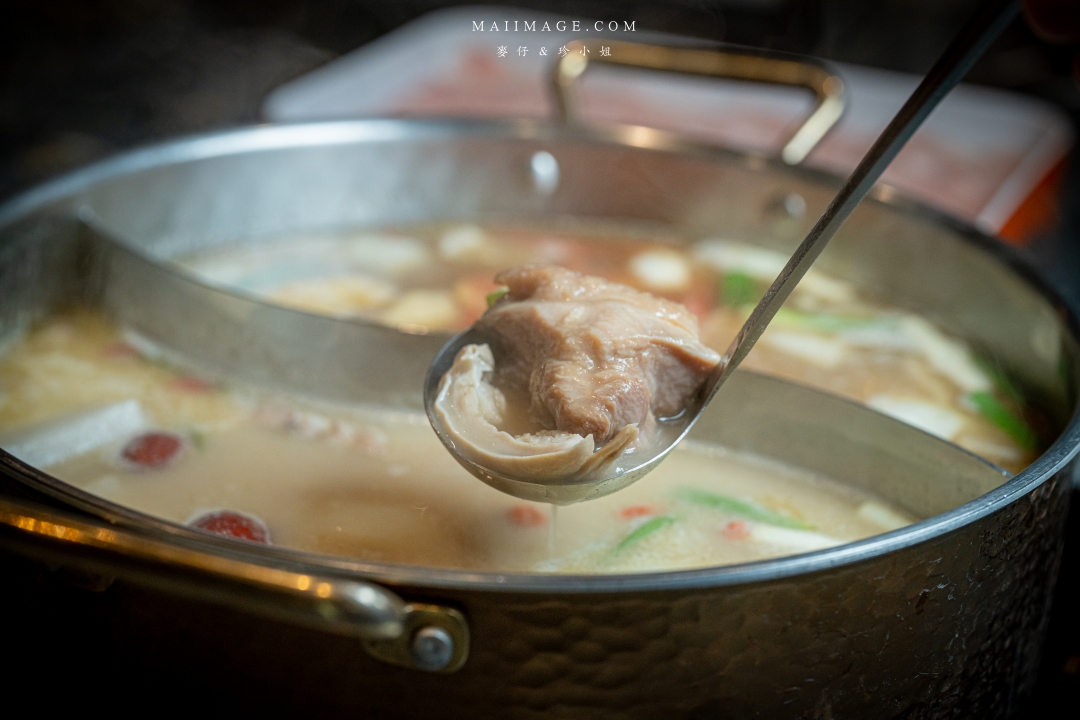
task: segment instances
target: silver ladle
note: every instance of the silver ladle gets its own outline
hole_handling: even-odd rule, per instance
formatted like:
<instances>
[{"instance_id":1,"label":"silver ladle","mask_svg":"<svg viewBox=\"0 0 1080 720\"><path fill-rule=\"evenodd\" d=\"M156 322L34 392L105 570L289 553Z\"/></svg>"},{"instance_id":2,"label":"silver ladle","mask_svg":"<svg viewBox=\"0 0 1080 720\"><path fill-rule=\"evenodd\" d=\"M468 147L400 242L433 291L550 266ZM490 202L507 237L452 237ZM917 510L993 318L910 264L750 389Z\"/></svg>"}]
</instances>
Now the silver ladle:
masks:
<instances>
[{"instance_id":1,"label":"silver ladle","mask_svg":"<svg viewBox=\"0 0 1080 720\"><path fill-rule=\"evenodd\" d=\"M672 422L677 423L676 432L667 433L672 441L635 466L621 469L611 476L568 483L542 483L535 480L524 480L491 470L461 455L434 410L440 380L449 369L458 353L464 346L489 342L480 331L470 329L454 337L442 347L429 367L424 386L425 409L436 434L458 462L478 478L499 490L524 499L559 504L568 504L607 495L631 484L655 468L686 435L722 385L745 358L779 309L836 232L921 124L949 91L958 84L993 41L1017 14L1020 6L1017 0L988 0L979 7L866 154L754 309L718 364L684 412Z\"/></svg>"}]
</instances>

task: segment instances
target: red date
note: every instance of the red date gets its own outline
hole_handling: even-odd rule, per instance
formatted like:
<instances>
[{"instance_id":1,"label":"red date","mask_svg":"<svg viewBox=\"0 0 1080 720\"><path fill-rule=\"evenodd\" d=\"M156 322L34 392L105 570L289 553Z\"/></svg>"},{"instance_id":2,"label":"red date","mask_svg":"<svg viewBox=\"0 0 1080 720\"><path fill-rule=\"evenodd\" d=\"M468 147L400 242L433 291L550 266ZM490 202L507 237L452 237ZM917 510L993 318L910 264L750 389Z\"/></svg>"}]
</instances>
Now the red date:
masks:
<instances>
[{"instance_id":1,"label":"red date","mask_svg":"<svg viewBox=\"0 0 1080 720\"><path fill-rule=\"evenodd\" d=\"M269 528L259 518L243 513L226 510L220 510L201 515L188 522L189 526L227 537L269 545L271 544Z\"/></svg>"},{"instance_id":2,"label":"red date","mask_svg":"<svg viewBox=\"0 0 1080 720\"><path fill-rule=\"evenodd\" d=\"M135 437L128 441L121 451L121 457L129 463L141 468L152 469L159 469L165 467L181 455L185 447L185 441L181 436L171 433L159 431L145 433Z\"/></svg>"}]
</instances>

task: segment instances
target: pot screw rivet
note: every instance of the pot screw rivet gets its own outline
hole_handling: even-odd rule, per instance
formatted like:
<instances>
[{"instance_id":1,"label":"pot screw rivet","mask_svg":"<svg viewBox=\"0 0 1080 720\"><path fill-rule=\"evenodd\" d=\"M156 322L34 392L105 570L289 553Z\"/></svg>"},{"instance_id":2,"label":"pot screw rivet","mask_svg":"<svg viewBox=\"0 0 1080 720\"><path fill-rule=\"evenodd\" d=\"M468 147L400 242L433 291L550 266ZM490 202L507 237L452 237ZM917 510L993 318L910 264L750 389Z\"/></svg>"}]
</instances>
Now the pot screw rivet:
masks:
<instances>
[{"instance_id":1,"label":"pot screw rivet","mask_svg":"<svg viewBox=\"0 0 1080 720\"><path fill-rule=\"evenodd\" d=\"M559 166L557 161L551 153L544 151L537 151L530 159L530 169L535 189L540 194L546 196L551 195L558 186L559 178Z\"/></svg>"},{"instance_id":2,"label":"pot screw rivet","mask_svg":"<svg viewBox=\"0 0 1080 720\"><path fill-rule=\"evenodd\" d=\"M421 669L432 671L441 670L448 666L454 656L454 642L449 633L441 627L430 625L419 628L413 635L410 647L411 655L416 666Z\"/></svg>"}]
</instances>

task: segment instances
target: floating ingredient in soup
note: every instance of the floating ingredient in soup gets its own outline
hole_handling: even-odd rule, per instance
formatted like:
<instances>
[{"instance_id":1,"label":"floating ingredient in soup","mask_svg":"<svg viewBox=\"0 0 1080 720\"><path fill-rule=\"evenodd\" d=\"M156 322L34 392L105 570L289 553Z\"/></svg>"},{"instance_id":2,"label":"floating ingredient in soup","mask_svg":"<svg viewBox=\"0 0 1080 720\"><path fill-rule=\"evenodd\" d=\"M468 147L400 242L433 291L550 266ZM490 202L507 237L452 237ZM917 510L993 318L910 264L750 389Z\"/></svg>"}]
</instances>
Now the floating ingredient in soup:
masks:
<instances>
[{"instance_id":1,"label":"floating ingredient in soup","mask_svg":"<svg viewBox=\"0 0 1080 720\"><path fill-rule=\"evenodd\" d=\"M743 523L747 533L742 538L746 541L773 547L780 554L796 554L815 551L841 545L845 541L815 531L809 530L787 528L761 523L750 523Z\"/></svg>"},{"instance_id":2,"label":"floating ingredient in soup","mask_svg":"<svg viewBox=\"0 0 1080 720\"><path fill-rule=\"evenodd\" d=\"M285 305L316 313L348 317L388 305L399 294L395 284L387 280L370 275L356 273L337 277L321 277L290 282L269 293L270 299Z\"/></svg>"},{"instance_id":3,"label":"floating ingredient in soup","mask_svg":"<svg viewBox=\"0 0 1080 720\"><path fill-rule=\"evenodd\" d=\"M131 439L125 444L120 453L121 459L130 467L153 470L162 468L175 461L183 454L186 444L182 437L174 433L154 431L145 433Z\"/></svg>"},{"instance_id":4,"label":"floating ingredient in soup","mask_svg":"<svg viewBox=\"0 0 1080 720\"><path fill-rule=\"evenodd\" d=\"M676 498L682 501L736 515L743 516L749 519L772 525L803 530L812 530L811 526L800 520L779 514L754 503L694 488L684 488L677 493Z\"/></svg>"},{"instance_id":5,"label":"floating ingredient in soup","mask_svg":"<svg viewBox=\"0 0 1080 720\"><path fill-rule=\"evenodd\" d=\"M287 237L257 242L241 242L180 258L178 264L209 282L303 310L341 317L356 317L412 330L459 330L472 324L485 310L484 297L496 288L490 280L499 269L526 264L554 264L632 284L640 289L678 295L701 291L704 286L685 251L656 242L622 237L596 237L533 229L497 228L463 225L424 225L393 230L345 232L325 237ZM703 312L709 303L699 303Z\"/></svg>"},{"instance_id":6,"label":"floating ingredient in soup","mask_svg":"<svg viewBox=\"0 0 1080 720\"><path fill-rule=\"evenodd\" d=\"M269 529L263 521L253 515L227 510L219 510L200 514L188 521L189 526L212 533L235 539L269 545L271 542Z\"/></svg>"},{"instance_id":7,"label":"floating ingredient in soup","mask_svg":"<svg viewBox=\"0 0 1080 720\"><path fill-rule=\"evenodd\" d=\"M509 510L507 514L510 520L515 524L522 527L541 527L548 524L548 518L543 512L533 505L516 505Z\"/></svg>"},{"instance_id":8,"label":"floating ingredient in soup","mask_svg":"<svg viewBox=\"0 0 1080 720\"><path fill-rule=\"evenodd\" d=\"M722 299L725 304L733 307L750 306L756 305L760 300L760 294L758 284L750 275L740 271L729 272L722 275ZM779 318L774 317L774 322Z\"/></svg>"},{"instance_id":9,"label":"floating ingredient in soup","mask_svg":"<svg viewBox=\"0 0 1080 720\"><path fill-rule=\"evenodd\" d=\"M1037 450L1040 444L1038 436L1023 418L1009 409L1008 405L992 393L985 391L975 391L966 396L965 400L976 408L980 414L1007 434L1025 449L1031 451Z\"/></svg>"},{"instance_id":10,"label":"floating ingredient in soup","mask_svg":"<svg viewBox=\"0 0 1080 720\"><path fill-rule=\"evenodd\" d=\"M381 318L384 323L406 329L427 330L431 329L444 330L452 329L458 325L460 313L451 292L440 290L425 290L419 289L406 292L384 311Z\"/></svg>"},{"instance_id":11,"label":"floating ingredient in soup","mask_svg":"<svg viewBox=\"0 0 1080 720\"><path fill-rule=\"evenodd\" d=\"M861 491L791 467L695 441L683 443L643 481L610 496L561 508L554 524L550 506L520 501L478 482L446 453L421 413L365 407L319 406L291 397L218 382L195 393L176 387L176 380L191 374L131 351L113 352L125 336L97 314L80 313L51 319L10 348L0 360L0 447L11 449L8 440L30 430L53 443L34 463L62 480L109 501L175 523L198 527L234 539L376 562L496 572L621 573L707 567L809 551L825 543L846 543L914 521L904 509ZM150 470L116 462L130 440L148 433L174 434L186 447L177 459ZM126 347L153 349L136 339ZM69 447L62 438L83 438ZM54 452L59 445L76 451ZM35 372L46 364L52 372Z\"/></svg>"},{"instance_id":12,"label":"floating ingredient in soup","mask_svg":"<svg viewBox=\"0 0 1080 720\"><path fill-rule=\"evenodd\" d=\"M867 501L860 505L856 511L858 516L879 526L882 530L889 531L901 528L911 524L911 520L902 514L898 513L893 509L879 502Z\"/></svg>"},{"instance_id":13,"label":"floating ingredient in soup","mask_svg":"<svg viewBox=\"0 0 1080 720\"><path fill-rule=\"evenodd\" d=\"M676 292L685 291L691 283L692 276L688 261L683 253L673 250L657 250L642 252L632 257L630 261L630 270L646 289L655 292Z\"/></svg>"},{"instance_id":14,"label":"floating ingredient in soup","mask_svg":"<svg viewBox=\"0 0 1080 720\"><path fill-rule=\"evenodd\" d=\"M148 421L139 403L133 399L82 412L69 413L37 423L6 435L0 439L0 445L14 456L34 466L42 467L56 464L129 436L147 426Z\"/></svg>"},{"instance_id":15,"label":"floating ingredient in soup","mask_svg":"<svg viewBox=\"0 0 1080 720\"><path fill-rule=\"evenodd\" d=\"M674 523L675 519L668 516L660 516L648 519L640 525L616 545L615 552L620 552L662 529Z\"/></svg>"},{"instance_id":16,"label":"floating ingredient in soup","mask_svg":"<svg viewBox=\"0 0 1080 720\"><path fill-rule=\"evenodd\" d=\"M267 428L313 440L324 440L333 445L356 447L371 455L380 455L386 452L387 440L385 433L373 428L360 426L341 419L299 409L273 402L260 403L253 415L254 422Z\"/></svg>"},{"instance_id":17,"label":"floating ingredient in soup","mask_svg":"<svg viewBox=\"0 0 1080 720\"><path fill-rule=\"evenodd\" d=\"M684 307L625 286L559 268L530 266L503 271L494 279L508 288L473 327L491 344L464 346L440 382L434 414L460 454L478 465L521 480L555 484L606 476L621 455L650 449L658 439L660 418L678 416L719 360L719 354L699 343L696 320Z\"/></svg>"},{"instance_id":18,"label":"floating ingredient in soup","mask_svg":"<svg viewBox=\"0 0 1080 720\"><path fill-rule=\"evenodd\" d=\"M691 249L694 259L723 273L729 278L734 275L739 278L738 283L746 287L748 278L767 286L773 282L783 269L789 258L782 253L730 240L715 239L699 242ZM855 293L852 287L846 283L831 277L817 268L810 268L793 291L794 298L830 303L846 303L855 300ZM755 303L760 295L748 301L741 299L738 304Z\"/></svg>"},{"instance_id":19,"label":"floating ingredient in soup","mask_svg":"<svg viewBox=\"0 0 1080 720\"><path fill-rule=\"evenodd\" d=\"M900 398L883 394L871 397L867 402L868 406L885 414L943 439L953 440L964 425L964 419L962 415L946 407L924 401L907 398Z\"/></svg>"},{"instance_id":20,"label":"floating ingredient in soup","mask_svg":"<svg viewBox=\"0 0 1080 720\"><path fill-rule=\"evenodd\" d=\"M728 238L689 240L651 228L576 225L558 228L463 224L432 224L390 229L345 231L333 237L272 239L256 244L243 242L182 259L182 265L208 279L308 310L396 325L411 332L460 330L474 323L488 309L488 296L498 290L491 278L501 268L525 264L556 264L584 274L599 276L682 304L699 319L703 344L724 352L757 301L787 261L790 254ZM803 278L745 362L744 367L830 391L883 410L906 422L925 413L912 413L911 401L943 409L960 421L917 425L1017 473L1047 444L1039 430L1045 423L991 362L982 364L967 344L916 314L877 302L850 283L815 265ZM376 278L395 290L392 299L361 308L342 276ZM275 297L275 293L285 288L308 288L323 306L318 311L302 297Z\"/></svg>"}]
</instances>

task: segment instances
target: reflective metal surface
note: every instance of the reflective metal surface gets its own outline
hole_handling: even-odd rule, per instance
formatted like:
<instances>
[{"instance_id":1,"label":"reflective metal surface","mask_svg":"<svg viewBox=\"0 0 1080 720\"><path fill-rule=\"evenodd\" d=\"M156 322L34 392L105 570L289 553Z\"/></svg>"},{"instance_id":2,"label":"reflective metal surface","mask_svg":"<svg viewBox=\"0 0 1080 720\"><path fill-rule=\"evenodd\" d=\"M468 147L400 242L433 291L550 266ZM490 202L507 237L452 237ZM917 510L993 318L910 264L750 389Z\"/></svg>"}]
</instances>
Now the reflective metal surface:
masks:
<instances>
[{"instance_id":1,"label":"reflective metal surface","mask_svg":"<svg viewBox=\"0 0 1080 720\"><path fill-rule=\"evenodd\" d=\"M186 571L198 571L245 584L270 596L270 600L258 604L279 612L292 599L307 612L302 621L322 626L332 631L367 639L397 638L403 631L405 605L400 599L375 585L289 572L255 565L171 545L115 528L108 528L15 501L0 499L0 524L29 535L49 538L59 544L98 549L125 555L135 561L152 559L164 562ZM300 617L299 611L290 616Z\"/></svg>"},{"instance_id":2,"label":"reflective metal surface","mask_svg":"<svg viewBox=\"0 0 1080 720\"><path fill-rule=\"evenodd\" d=\"M836 398L737 372L724 392L737 393L743 381L754 422L701 421L703 436L832 473L934 517L906 529L821 552L731 567L625 576L508 575L386 565L237 543L158 520L93 497L0 453L1 489L84 514L83 521L233 560L295 573L383 585L417 612L418 621L385 656L414 659L411 633L436 624L460 647L451 627L424 618L423 605L452 609L468 621L468 659L452 676L397 668L357 650L354 640L179 595L202 577L173 572L163 558L140 561L138 575L169 577L149 590L119 574L103 596L126 617L125 640L229 678L278 707L337 715L533 716L544 711L595 717L713 716L738 713L777 717L888 715L1004 717L1030 686L1058 559L1073 459L1080 439L1076 418L1077 327L1072 316L1035 274L995 242L940 215L879 193L858 207L817 262L881 300L922 312L999 360L1047 411L1058 437L1030 468L1010 480L945 443L930 442L949 457L888 450L902 439L893 422ZM9 341L46 313L76 303L100 304L121 296L124 263L159 261L241 239L254 245L292 233L460 219L628 228L677 228L685 238L734 237L789 253L836 191L834 177L694 144L653 129L625 127L596 131L531 123L489 124L391 121L360 121L244 130L178 142L125 155L33 191L0 208L0 336ZM386 343L399 375L374 374L358 359L349 382L365 378L382 393L413 388L411 407L419 409L424 347L440 346L447 336L428 333ZM246 666L234 648L280 641L292 649L268 665ZM126 261L101 257L78 218L127 243ZM63 561L107 576L129 556L69 553ZM557 160L558 186L539 193L530 162L539 151ZM163 270L158 282L125 291L164 298L195 280ZM226 328L231 299L205 305L207 327ZM775 213L778 203L796 194L804 200L806 214ZM348 333L381 339L387 328L350 322ZM17 546L29 558L51 546L44 535ZM139 322L138 308L128 308L125 322ZM811 422L836 411L836 424ZM280 382L309 382L287 372ZM161 607L152 620L138 610Z\"/></svg>"},{"instance_id":3,"label":"reflective metal surface","mask_svg":"<svg viewBox=\"0 0 1080 720\"><path fill-rule=\"evenodd\" d=\"M574 87L590 65L610 65L716 78L740 80L807 88L815 94L815 104L810 114L783 140L780 158L789 165L800 164L842 115L845 104L843 81L826 65L804 58L768 56L759 51L705 50L652 46L609 40L591 42L575 41L567 46L568 52L556 65L553 72L556 103L560 117L565 122L575 122L580 114ZM602 46L607 46L611 54L604 55Z\"/></svg>"},{"instance_id":4,"label":"reflective metal surface","mask_svg":"<svg viewBox=\"0 0 1080 720\"><path fill-rule=\"evenodd\" d=\"M209 286L190 275L177 273L112 240L89 223L80 221L76 229L88 260L104 275L95 300L113 319L153 343L178 365L185 365L210 378L240 377L249 382L339 402L364 403L401 408L420 407L417 386L404 379L421 377L441 341L436 335L406 334L389 327L310 314Z\"/></svg>"},{"instance_id":5,"label":"reflective metal surface","mask_svg":"<svg viewBox=\"0 0 1080 720\"><path fill-rule=\"evenodd\" d=\"M137 585L144 585L324 632L360 639L369 653L385 662L421 670L451 672L460 668L469 655L468 627L459 611L434 605L409 605L387 589L368 582L295 572L229 557L65 515L37 505L0 497L0 547L49 562L67 562L84 571L92 569L111 584L118 578ZM415 652L417 633L435 633L446 640L433 654ZM98 551L103 557L86 559L85 550ZM149 573L144 565L149 561L157 567ZM42 545L33 542L34 537L47 539Z\"/></svg>"}]
</instances>

